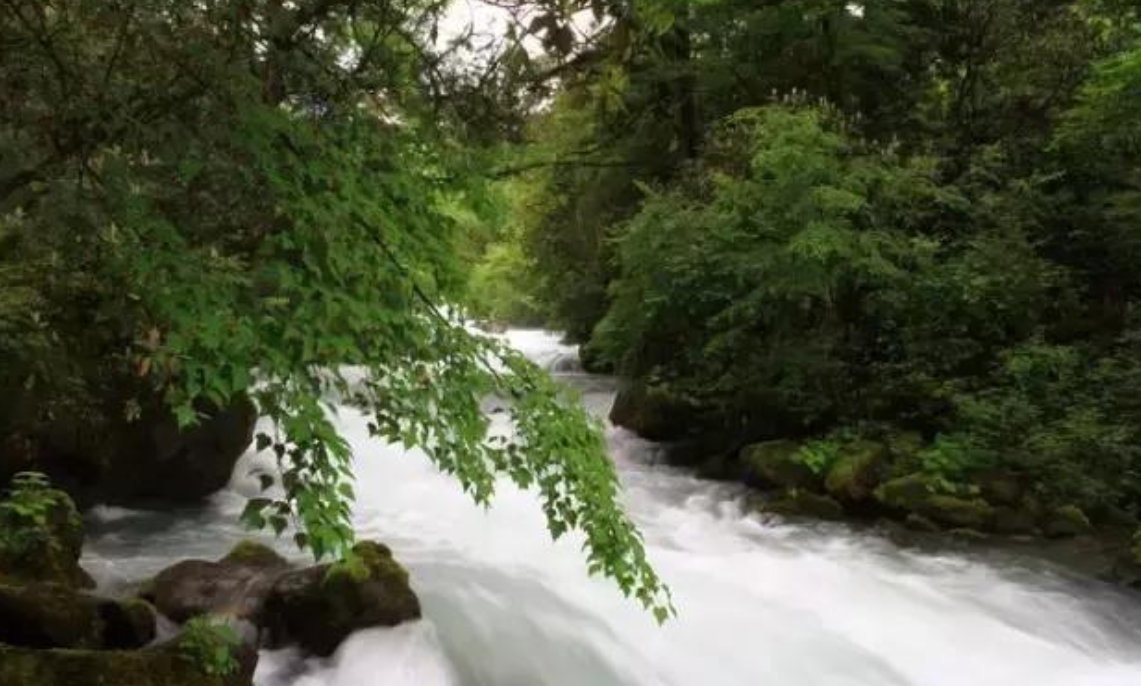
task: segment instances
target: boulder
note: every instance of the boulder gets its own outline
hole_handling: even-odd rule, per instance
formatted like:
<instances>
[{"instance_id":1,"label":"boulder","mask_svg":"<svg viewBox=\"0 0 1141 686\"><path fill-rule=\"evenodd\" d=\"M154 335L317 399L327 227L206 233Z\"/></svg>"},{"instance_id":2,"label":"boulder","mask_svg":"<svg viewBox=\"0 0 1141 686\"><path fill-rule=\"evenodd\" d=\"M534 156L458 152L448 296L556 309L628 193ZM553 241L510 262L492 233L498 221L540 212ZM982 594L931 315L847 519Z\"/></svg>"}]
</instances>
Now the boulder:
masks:
<instances>
[{"instance_id":1,"label":"boulder","mask_svg":"<svg viewBox=\"0 0 1141 686\"><path fill-rule=\"evenodd\" d=\"M994 507L980 498L965 498L947 495L933 494L922 506L920 513L941 524L955 528L982 531L990 529L993 525L994 515Z\"/></svg>"},{"instance_id":2,"label":"boulder","mask_svg":"<svg viewBox=\"0 0 1141 686\"><path fill-rule=\"evenodd\" d=\"M616 395L608 416L613 424L627 428L645 438L654 441L669 441L681 439L693 432L696 427L699 411L694 405L677 396L664 386L648 384L644 382L632 382L620 389Z\"/></svg>"},{"instance_id":3,"label":"boulder","mask_svg":"<svg viewBox=\"0 0 1141 686\"><path fill-rule=\"evenodd\" d=\"M175 419L160 397L145 391L124 389L116 397L105 399L107 407L100 411L57 417L52 423L18 439L27 463L50 476L54 482L83 503L144 504L151 502L195 502L227 485L237 460L252 443L257 411L249 397L241 396L224 409L202 406L200 423L181 431ZM121 408L129 401L142 404L139 416L128 421Z\"/></svg>"},{"instance_id":4,"label":"boulder","mask_svg":"<svg viewBox=\"0 0 1141 686\"><path fill-rule=\"evenodd\" d=\"M257 409L248 397L242 396L228 407L221 409L204 409L204 418L196 425L184 430L179 429L174 417L164 408L155 410L124 432L123 443L111 460L98 488L102 499L111 502L134 502L152 499L173 502L191 502L199 500L219 490L228 484L237 460L252 443L257 415Z\"/></svg>"},{"instance_id":5,"label":"boulder","mask_svg":"<svg viewBox=\"0 0 1141 686\"><path fill-rule=\"evenodd\" d=\"M1022 501L1026 493L1025 481L1021 476L1008 470L996 469L988 469L975 472L971 477L971 481L978 487L980 496L992 504L1011 507L1018 506Z\"/></svg>"},{"instance_id":6,"label":"boulder","mask_svg":"<svg viewBox=\"0 0 1141 686\"><path fill-rule=\"evenodd\" d=\"M256 653L242 655L239 661L240 668L231 675L210 675L190 659L177 640L162 646L138 650L35 649L0 644L0 684L7 686L251 686Z\"/></svg>"},{"instance_id":7,"label":"boulder","mask_svg":"<svg viewBox=\"0 0 1141 686\"><path fill-rule=\"evenodd\" d=\"M352 556L344 562L287 572L278 577L266 601L263 617L272 646L296 644L317 655L328 657L351 632L374 626L391 626L421 617L419 601L410 587L408 574L393 558L389 548L377 543L361 542L354 546Z\"/></svg>"},{"instance_id":8,"label":"boulder","mask_svg":"<svg viewBox=\"0 0 1141 686\"><path fill-rule=\"evenodd\" d=\"M913 531L931 533L941 531L939 525L922 515L913 512L908 514L904 520L904 525L909 529Z\"/></svg>"},{"instance_id":9,"label":"boulder","mask_svg":"<svg viewBox=\"0 0 1141 686\"><path fill-rule=\"evenodd\" d=\"M200 560L184 560L162 571L151 581L145 595L162 614L177 622L184 622L194 617L210 614L223 614L256 622L265 600L278 576L289 568L288 563L271 548L252 542L241 542L228 555L216 562Z\"/></svg>"},{"instance_id":10,"label":"boulder","mask_svg":"<svg viewBox=\"0 0 1141 686\"><path fill-rule=\"evenodd\" d=\"M849 505L859 505L872 499L873 493L886 474L888 466L886 455L886 448L883 444L869 441L855 441L844 446L839 457L829 470L824 482L825 490L840 502Z\"/></svg>"},{"instance_id":11,"label":"boulder","mask_svg":"<svg viewBox=\"0 0 1141 686\"><path fill-rule=\"evenodd\" d=\"M994 530L998 533L1010 535L1032 535L1038 532L1036 515L1031 511L1022 507L1011 507L1001 506L995 508L994 525Z\"/></svg>"},{"instance_id":12,"label":"boulder","mask_svg":"<svg viewBox=\"0 0 1141 686\"><path fill-rule=\"evenodd\" d=\"M844 516L844 511L839 502L829 496L814 493L800 489L793 489L783 494L778 498L763 503L758 507L763 512L785 516L803 516L827 520L841 520Z\"/></svg>"},{"instance_id":13,"label":"boulder","mask_svg":"<svg viewBox=\"0 0 1141 686\"><path fill-rule=\"evenodd\" d=\"M613 363L605 357L595 344L588 342L580 345L578 353L581 366L584 371L595 374L612 374L616 372Z\"/></svg>"},{"instance_id":14,"label":"boulder","mask_svg":"<svg viewBox=\"0 0 1141 686\"><path fill-rule=\"evenodd\" d=\"M155 640L157 627L155 609L147 602L136 597L112 601L104 601L99 608L104 623L103 632L103 644L105 648L116 649L126 649L146 646Z\"/></svg>"},{"instance_id":15,"label":"boulder","mask_svg":"<svg viewBox=\"0 0 1141 686\"><path fill-rule=\"evenodd\" d=\"M800 444L793 441L779 440L752 444L745 447L741 450L739 458L742 479L747 485L758 488L778 488L812 490L818 490L821 484L821 478L799 458Z\"/></svg>"},{"instance_id":16,"label":"boulder","mask_svg":"<svg viewBox=\"0 0 1141 686\"><path fill-rule=\"evenodd\" d=\"M0 643L31 648L135 648L148 644L155 636L155 619L150 607L140 601L99 598L80 593L65 585L50 583L38 583L19 586L0 585Z\"/></svg>"},{"instance_id":17,"label":"boulder","mask_svg":"<svg viewBox=\"0 0 1141 686\"><path fill-rule=\"evenodd\" d=\"M1042 532L1049 538L1064 538L1087 534L1093 529L1089 520L1081 509L1073 505L1067 505L1055 509L1046 515L1041 523Z\"/></svg>"},{"instance_id":18,"label":"boulder","mask_svg":"<svg viewBox=\"0 0 1141 686\"><path fill-rule=\"evenodd\" d=\"M92 580L78 564L84 537L82 521L74 503L67 494L54 488L34 487L6 496L7 507L0 507L0 581L15 582L53 582L66 585L88 587L93 586ZM47 508L42 517L21 513L27 506Z\"/></svg>"},{"instance_id":19,"label":"boulder","mask_svg":"<svg viewBox=\"0 0 1141 686\"><path fill-rule=\"evenodd\" d=\"M943 526L954 528L965 528L977 530L988 530L992 527L995 514L994 507L980 498L956 496L940 493L933 482L923 474L913 474L887 481L875 490L875 498L885 506L903 513L913 513L921 515Z\"/></svg>"}]
</instances>

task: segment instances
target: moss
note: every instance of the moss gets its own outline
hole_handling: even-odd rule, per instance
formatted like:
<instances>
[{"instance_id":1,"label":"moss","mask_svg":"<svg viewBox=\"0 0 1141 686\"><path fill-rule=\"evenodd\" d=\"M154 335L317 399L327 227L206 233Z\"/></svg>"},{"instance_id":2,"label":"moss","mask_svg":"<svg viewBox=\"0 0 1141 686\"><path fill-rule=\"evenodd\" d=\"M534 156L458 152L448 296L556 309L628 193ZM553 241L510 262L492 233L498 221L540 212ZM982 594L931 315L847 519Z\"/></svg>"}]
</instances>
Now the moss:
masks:
<instances>
[{"instance_id":1,"label":"moss","mask_svg":"<svg viewBox=\"0 0 1141 686\"><path fill-rule=\"evenodd\" d=\"M948 526L978 530L985 530L992 527L995 513L993 506L979 498L962 498L948 495L932 494L922 505L921 513L937 522Z\"/></svg>"},{"instance_id":2,"label":"moss","mask_svg":"<svg viewBox=\"0 0 1141 686\"><path fill-rule=\"evenodd\" d=\"M937 492L934 482L922 474L912 474L883 483L875 492L875 497L886 506L893 509L918 514L944 526L988 530L993 524L996 509L981 498L965 498Z\"/></svg>"},{"instance_id":3,"label":"moss","mask_svg":"<svg viewBox=\"0 0 1141 686\"><path fill-rule=\"evenodd\" d=\"M391 626L420 617L419 602L409 585L409 573L393 559L391 551L381 544L365 541L354 546L352 554L343 562L287 572L278 577L266 601L263 616L273 645L297 643L314 654L325 656L331 654L345 637L353 631L374 626Z\"/></svg>"},{"instance_id":4,"label":"moss","mask_svg":"<svg viewBox=\"0 0 1141 686\"><path fill-rule=\"evenodd\" d=\"M786 516L805 516L828 520L838 520L843 518L845 512L839 502L828 496L797 489L787 492L777 499L762 503L759 508L764 512Z\"/></svg>"},{"instance_id":5,"label":"moss","mask_svg":"<svg viewBox=\"0 0 1141 686\"><path fill-rule=\"evenodd\" d=\"M38 650L17 648L0 644L0 684L11 686L245 686L251 685L249 670L227 678L206 675L169 646L152 649L123 651L118 650L102 651L67 649Z\"/></svg>"},{"instance_id":6,"label":"moss","mask_svg":"<svg viewBox=\"0 0 1141 686\"><path fill-rule=\"evenodd\" d=\"M842 502L857 503L868 500L882 479L887 467L886 450L884 444L868 441L856 441L843 446L839 458L828 472L824 483L825 489L829 494Z\"/></svg>"},{"instance_id":7,"label":"moss","mask_svg":"<svg viewBox=\"0 0 1141 686\"><path fill-rule=\"evenodd\" d=\"M748 485L761 488L770 487L818 490L821 480L799 457L800 444L794 441L780 440L747 445L740 453L740 461L742 468L742 478Z\"/></svg>"},{"instance_id":8,"label":"moss","mask_svg":"<svg viewBox=\"0 0 1141 686\"><path fill-rule=\"evenodd\" d=\"M16 586L0 585L0 641L15 645L38 648L100 648L103 643L103 620L97 600L78 593L66 585L51 583L41 583Z\"/></svg>"},{"instance_id":9,"label":"moss","mask_svg":"<svg viewBox=\"0 0 1141 686\"><path fill-rule=\"evenodd\" d=\"M287 561L273 549L263 544L248 540L244 540L236 544L226 556L220 562L257 567L288 566Z\"/></svg>"},{"instance_id":10,"label":"moss","mask_svg":"<svg viewBox=\"0 0 1141 686\"><path fill-rule=\"evenodd\" d=\"M1088 518L1081 509L1073 505L1067 505L1055 509L1046 516L1042 524L1042 529L1046 536L1054 538L1072 537L1088 533L1092 530L1092 526Z\"/></svg>"},{"instance_id":11,"label":"moss","mask_svg":"<svg viewBox=\"0 0 1141 686\"><path fill-rule=\"evenodd\" d=\"M875 489L874 494L875 498L887 507L900 510L915 512L920 508L923 501L931 495L934 489L933 483L924 475L916 473L889 480Z\"/></svg>"},{"instance_id":12,"label":"moss","mask_svg":"<svg viewBox=\"0 0 1141 686\"><path fill-rule=\"evenodd\" d=\"M887 455L892 476L901 476L921 467L921 462L918 456L926 446L922 435L918 432L912 431L894 431L884 436L883 441L887 449Z\"/></svg>"},{"instance_id":13,"label":"moss","mask_svg":"<svg viewBox=\"0 0 1141 686\"><path fill-rule=\"evenodd\" d=\"M44 522L37 523L9 514L0 516L0 581L11 583L34 582L53 582L72 586L89 587L93 585L90 578L78 565L84 536L81 518L74 503L65 492L54 489L46 489L35 496L49 504Z\"/></svg>"}]
</instances>

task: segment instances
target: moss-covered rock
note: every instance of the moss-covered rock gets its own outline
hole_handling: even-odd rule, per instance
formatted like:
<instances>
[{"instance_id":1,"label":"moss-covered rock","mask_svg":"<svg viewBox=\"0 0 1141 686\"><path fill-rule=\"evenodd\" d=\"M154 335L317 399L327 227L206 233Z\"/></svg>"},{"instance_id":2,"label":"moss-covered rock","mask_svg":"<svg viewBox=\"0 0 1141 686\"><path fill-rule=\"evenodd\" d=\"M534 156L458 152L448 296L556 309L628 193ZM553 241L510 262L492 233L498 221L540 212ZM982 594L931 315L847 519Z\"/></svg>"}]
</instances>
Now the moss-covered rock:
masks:
<instances>
[{"instance_id":1,"label":"moss-covered rock","mask_svg":"<svg viewBox=\"0 0 1141 686\"><path fill-rule=\"evenodd\" d=\"M905 513L916 513L946 527L988 530L992 527L995 514L995 508L981 498L963 497L940 493L932 480L921 474L914 474L887 481L875 490L875 498L887 507Z\"/></svg>"},{"instance_id":2,"label":"moss-covered rock","mask_svg":"<svg viewBox=\"0 0 1141 686\"><path fill-rule=\"evenodd\" d=\"M51 583L12 586L7 585L0 586L0 643L36 648L66 647L73 648L101 648L103 643L103 625L98 606L94 600L79 594L68 586Z\"/></svg>"},{"instance_id":3,"label":"moss-covered rock","mask_svg":"<svg viewBox=\"0 0 1141 686\"><path fill-rule=\"evenodd\" d=\"M1083 511L1074 505L1067 505L1055 509L1047 514L1043 519L1041 526L1043 533L1047 536L1053 538L1064 538L1087 534L1092 530L1092 525Z\"/></svg>"},{"instance_id":4,"label":"moss-covered rock","mask_svg":"<svg viewBox=\"0 0 1141 686\"><path fill-rule=\"evenodd\" d=\"M1009 535L1032 535L1038 533L1037 518L1034 512L1024 507L1003 507L995 507L994 530L998 533Z\"/></svg>"},{"instance_id":5,"label":"moss-covered rock","mask_svg":"<svg viewBox=\"0 0 1141 686\"><path fill-rule=\"evenodd\" d=\"M580 345L578 353L581 366L584 371L595 374L613 374L615 370L613 363L602 354L598 347L591 342Z\"/></svg>"},{"instance_id":6,"label":"moss-covered rock","mask_svg":"<svg viewBox=\"0 0 1141 686\"><path fill-rule=\"evenodd\" d=\"M100 598L81 593L65 585L50 583L16 585L0 585L0 643L35 648L134 648L148 644L155 636L155 619L150 607L140 601Z\"/></svg>"},{"instance_id":7,"label":"moss-covered rock","mask_svg":"<svg viewBox=\"0 0 1141 686\"><path fill-rule=\"evenodd\" d=\"M887 450L887 455L890 466L890 477L903 476L921 467L919 456L926 444L922 435L915 431L894 431L886 433L881 439Z\"/></svg>"},{"instance_id":8,"label":"moss-covered rock","mask_svg":"<svg viewBox=\"0 0 1141 686\"><path fill-rule=\"evenodd\" d=\"M118 649L125 649L143 647L154 641L156 634L156 611L148 602L135 598L105 602L101 607L101 612L104 622L103 644L105 648Z\"/></svg>"},{"instance_id":9,"label":"moss-covered rock","mask_svg":"<svg viewBox=\"0 0 1141 686\"><path fill-rule=\"evenodd\" d=\"M913 512L907 514L904 520L904 525L909 529L913 531L930 533L940 531L939 525L922 515Z\"/></svg>"},{"instance_id":10,"label":"moss-covered rock","mask_svg":"<svg viewBox=\"0 0 1141 686\"><path fill-rule=\"evenodd\" d=\"M980 496L992 504L1001 506L1016 507L1022 502L1026 493L1025 481L1022 476L1008 470L994 469L976 471L971 477L972 483L978 488Z\"/></svg>"},{"instance_id":11,"label":"moss-covered rock","mask_svg":"<svg viewBox=\"0 0 1141 686\"><path fill-rule=\"evenodd\" d=\"M888 480L874 490L874 497L884 505L890 508L905 512L918 512L922 505L935 491L935 487L931 479L922 474L916 473Z\"/></svg>"},{"instance_id":12,"label":"moss-covered rock","mask_svg":"<svg viewBox=\"0 0 1141 686\"><path fill-rule=\"evenodd\" d=\"M785 516L797 517L802 516L827 520L841 520L844 516L843 507L834 499L826 495L822 495L799 489L791 489L777 498L761 503L758 508L763 512Z\"/></svg>"},{"instance_id":13,"label":"moss-covered rock","mask_svg":"<svg viewBox=\"0 0 1141 686\"><path fill-rule=\"evenodd\" d=\"M234 546L228 554L218 562L225 564L232 564L255 567L284 567L289 564L281 555L267 545L249 540L243 540Z\"/></svg>"},{"instance_id":14,"label":"moss-covered rock","mask_svg":"<svg viewBox=\"0 0 1141 686\"><path fill-rule=\"evenodd\" d=\"M952 527L969 529L981 531L990 529L993 525L994 509L990 504L980 498L965 498L947 495L934 494L923 504L921 513L937 522Z\"/></svg>"},{"instance_id":15,"label":"moss-covered rock","mask_svg":"<svg viewBox=\"0 0 1141 686\"><path fill-rule=\"evenodd\" d=\"M244 619L256 621L267 596L277 577L288 569L288 563L274 551L258 543L243 541L220 561L184 560L162 571L150 582L144 595L164 615L178 622L184 622L194 617L209 614L225 614Z\"/></svg>"},{"instance_id":16,"label":"moss-covered rock","mask_svg":"<svg viewBox=\"0 0 1141 686\"><path fill-rule=\"evenodd\" d=\"M722 453L710 456L699 463L696 470L699 477L706 479L721 481L729 481L735 479L737 470L736 463L729 454Z\"/></svg>"},{"instance_id":17,"label":"moss-covered rock","mask_svg":"<svg viewBox=\"0 0 1141 686\"><path fill-rule=\"evenodd\" d=\"M616 425L627 428L645 438L657 441L669 441L681 439L694 432L697 427L699 409L691 403L673 393L667 387L635 381L620 389L615 398L608 417Z\"/></svg>"},{"instance_id":18,"label":"moss-covered rock","mask_svg":"<svg viewBox=\"0 0 1141 686\"><path fill-rule=\"evenodd\" d=\"M20 508L0 508L0 582L14 583L33 582L51 582L74 586L89 587L94 583L78 564L84 537L82 521L73 501L65 492L56 489L46 488L7 497L10 505L14 499L35 498L37 507L46 508L42 517L20 514Z\"/></svg>"},{"instance_id":19,"label":"moss-covered rock","mask_svg":"<svg viewBox=\"0 0 1141 686\"><path fill-rule=\"evenodd\" d=\"M241 395L229 406L220 409L203 402L200 408L202 419L193 427L181 429L162 396L137 385L137 379L122 379L100 410L59 416L34 434L20 437L28 447L29 460L35 469L45 473L83 503L195 502L222 488L229 482L235 463L252 442L258 410L249 398ZM138 417L127 419L121 409L128 400L137 401L141 409Z\"/></svg>"},{"instance_id":20,"label":"moss-covered rock","mask_svg":"<svg viewBox=\"0 0 1141 686\"><path fill-rule=\"evenodd\" d=\"M0 644L0 683L4 686L251 686L253 668L247 666L228 676L213 676L206 674L200 666L193 663L178 648L177 642L160 647L138 650L31 649ZM250 665L249 658L242 665ZM256 664L256 653L251 658Z\"/></svg>"},{"instance_id":21,"label":"moss-covered rock","mask_svg":"<svg viewBox=\"0 0 1141 686\"><path fill-rule=\"evenodd\" d=\"M353 631L376 626L391 626L421 617L419 601L410 586L407 571L396 562L388 548L378 543L360 542L353 549L353 554L348 561L331 565L322 565L282 574L275 583L265 605L264 618L272 645L297 644L316 655L327 656Z\"/></svg>"},{"instance_id":22,"label":"moss-covered rock","mask_svg":"<svg viewBox=\"0 0 1141 686\"><path fill-rule=\"evenodd\" d=\"M840 502L849 505L859 505L871 499L874 491L884 478L888 467L886 447L880 443L869 441L855 441L842 446L839 457L829 470L824 482L825 490Z\"/></svg>"},{"instance_id":23,"label":"moss-covered rock","mask_svg":"<svg viewBox=\"0 0 1141 686\"><path fill-rule=\"evenodd\" d=\"M758 488L779 488L809 490L820 490L822 478L803 462L799 456L800 444L794 441L779 440L752 444L745 447L740 451L739 460L742 480L748 485Z\"/></svg>"}]
</instances>

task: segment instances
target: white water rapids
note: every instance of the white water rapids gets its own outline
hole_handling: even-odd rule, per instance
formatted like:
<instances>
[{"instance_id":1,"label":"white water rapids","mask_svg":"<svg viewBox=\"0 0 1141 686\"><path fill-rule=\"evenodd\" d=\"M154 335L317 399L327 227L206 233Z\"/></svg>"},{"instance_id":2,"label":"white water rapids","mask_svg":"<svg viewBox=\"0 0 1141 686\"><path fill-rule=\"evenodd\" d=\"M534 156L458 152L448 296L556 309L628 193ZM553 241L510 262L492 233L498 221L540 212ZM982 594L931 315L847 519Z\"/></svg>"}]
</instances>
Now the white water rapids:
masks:
<instances>
[{"instance_id":1,"label":"white water rapids","mask_svg":"<svg viewBox=\"0 0 1141 686\"><path fill-rule=\"evenodd\" d=\"M578 540L550 541L535 496L503 482L491 510L476 509L452 480L436 473L423 456L370 441L362 416L346 408L339 419L357 454L358 502L355 514L359 536L387 542L410 571L425 612L422 622L354 634L330 660L302 659L290 650L262 653L255 682L262 686L1141 686L1141 598L1091 580L1078 580L1016 559L900 551L880 538L839 525L807 525L767 521L745 511L744 493L730 486L697 480L681 471L653 464L654 447L621 429L609 429L610 447L623 479L627 508L644 533L652 563L672 588L680 616L662 628L604 579L587 577ZM172 513L99 508L93 514L83 563L105 588L140 580L184 557L218 558L245 534L235 522L246 497L258 491L247 465L239 465L230 489L216 495L209 507ZM613 396L610 380L574 373L574 350L541 332L510 332L512 343L580 389L589 408L604 414ZM278 549L297 557L284 540Z\"/></svg>"}]
</instances>

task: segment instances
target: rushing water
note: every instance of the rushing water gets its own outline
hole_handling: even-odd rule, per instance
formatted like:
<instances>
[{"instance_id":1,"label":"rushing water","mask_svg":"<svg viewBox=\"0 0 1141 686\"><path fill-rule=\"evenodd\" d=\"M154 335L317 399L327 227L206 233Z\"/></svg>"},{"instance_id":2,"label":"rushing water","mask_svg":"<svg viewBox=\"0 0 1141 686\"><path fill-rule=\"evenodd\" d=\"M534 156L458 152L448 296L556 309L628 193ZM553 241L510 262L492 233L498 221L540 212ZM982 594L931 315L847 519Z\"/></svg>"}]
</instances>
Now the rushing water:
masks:
<instances>
[{"instance_id":1,"label":"rushing water","mask_svg":"<svg viewBox=\"0 0 1141 686\"><path fill-rule=\"evenodd\" d=\"M359 535L386 541L409 569L424 608L424 621L354 634L331 660L304 660L290 650L263 652L255 681L266 686L1141 686L1141 600L1093 581L1080 581L1011 559L909 553L839 525L796 525L764 520L745 511L743 493L654 463L654 446L616 427L609 430L610 447L624 482L627 508L643 530L653 563L672 588L680 617L661 628L604 580L588 578L577 540L550 542L534 495L502 483L491 510L476 509L451 479L438 475L423 456L370 442L362 416L346 408L338 419L357 451L358 504L355 516ZM84 562L104 587L111 589L146 577L180 558L221 556L243 534L234 522L246 497L258 490L246 464L239 465L230 489L216 495L208 508L161 514L106 508L94 511ZM580 389L589 408L605 414L613 395L611 381L578 373L573 349L540 332L510 332L512 343Z\"/></svg>"}]
</instances>

